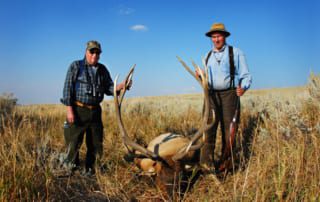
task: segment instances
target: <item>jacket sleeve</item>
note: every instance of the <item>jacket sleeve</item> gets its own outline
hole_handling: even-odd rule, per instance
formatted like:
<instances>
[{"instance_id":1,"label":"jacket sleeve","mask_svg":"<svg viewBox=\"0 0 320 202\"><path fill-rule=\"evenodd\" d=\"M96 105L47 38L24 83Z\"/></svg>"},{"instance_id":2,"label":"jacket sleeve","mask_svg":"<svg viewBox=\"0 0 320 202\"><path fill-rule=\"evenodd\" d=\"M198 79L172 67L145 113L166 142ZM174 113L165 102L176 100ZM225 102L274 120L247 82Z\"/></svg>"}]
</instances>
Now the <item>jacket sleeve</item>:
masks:
<instances>
[{"instance_id":1,"label":"jacket sleeve","mask_svg":"<svg viewBox=\"0 0 320 202\"><path fill-rule=\"evenodd\" d=\"M104 68L106 69L105 74L105 83L104 81L105 89L104 87L105 91L105 94L110 96L114 94L113 93L114 84L109 72L107 69L108 68Z\"/></svg>"},{"instance_id":2,"label":"jacket sleeve","mask_svg":"<svg viewBox=\"0 0 320 202\"><path fill-rule=\"evenodd\" d=\"M68 69L64 84L63 93L63 98L61 100L62 103L67 106L71 106L74 101L74 88L73 79L76 68L76 62L73 62L69 67L69 69Z\"/></svg>"}]
</instances>

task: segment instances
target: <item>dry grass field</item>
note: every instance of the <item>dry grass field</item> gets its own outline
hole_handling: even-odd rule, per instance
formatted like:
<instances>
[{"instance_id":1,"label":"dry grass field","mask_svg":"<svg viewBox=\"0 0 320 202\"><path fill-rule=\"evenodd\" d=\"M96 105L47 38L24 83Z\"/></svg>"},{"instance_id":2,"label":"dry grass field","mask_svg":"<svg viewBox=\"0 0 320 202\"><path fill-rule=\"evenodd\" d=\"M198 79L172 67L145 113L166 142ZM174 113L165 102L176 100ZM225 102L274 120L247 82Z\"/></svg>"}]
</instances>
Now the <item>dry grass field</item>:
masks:
<instances>
[{"instance_id":1,"label":"dry grass field","mask_svg":"<svg viewBox=\"0 0 320 202\"><path fill-rule=\"evenodd\" d=\"M255 90L248 91L241 101L242 109L240 129L237 138L237 150L240 167L223 181L213 176L200 175L194 184L190 185L186 193L180 196L180 201L320 201L320 76L311 74L307 85L302 87L283 89ZM77 172L72 176L58 176L55 171L65 151L62 126L65 118L65 107L61 105L45 105L17 106L13 96L7 95L0 98L0 201L161 201L163 197L151 177L143 176L132 163L126 162L123 157L126 152L121 140L115 119L114 106L111 101L103 102L104 142L104 155L101 159L95 177L88 178ZM126 99L123 106L123 120L131 137L140 143L145 144L161 133L172 132L190 135L194 129L199 128L202 105L202 95L178 95L174 96L135 98ZM85 142L81 149L81 159L85 157Z\"/></svg>"}]
</instances>

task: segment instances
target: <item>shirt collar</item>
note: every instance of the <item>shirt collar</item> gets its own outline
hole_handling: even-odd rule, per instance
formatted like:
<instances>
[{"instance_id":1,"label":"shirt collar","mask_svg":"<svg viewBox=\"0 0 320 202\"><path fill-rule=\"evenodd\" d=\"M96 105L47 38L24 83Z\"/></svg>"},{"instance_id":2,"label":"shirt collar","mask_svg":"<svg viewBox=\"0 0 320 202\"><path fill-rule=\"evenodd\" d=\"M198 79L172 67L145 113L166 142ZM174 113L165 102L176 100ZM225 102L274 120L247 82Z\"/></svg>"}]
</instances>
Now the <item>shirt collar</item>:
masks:
<instances>
[{"instance_id":1,"label":"shirt collar","mask_svg":"<svg viewBox=\"0 0 320 202\"><path fill-rule=\"evenodd\" d=\"M213 50L214 53L223 52L224 51L227 45L226 43L219 51L217 49L216 51L214 47Z\"/></svg>"},{"instance_id":2,"label":"shirt collar","mask_svg":"<svg viewBox=\"0 0 320 202\"><path fill-rule=\"evenodd\" d=\"M95 66L88 64L88 63L86 59L87 58L82 59L85 61L85 65L88 67L97 67L98 68L99 67L99 63L98 62Z\"/></svg>"}]
</instances>

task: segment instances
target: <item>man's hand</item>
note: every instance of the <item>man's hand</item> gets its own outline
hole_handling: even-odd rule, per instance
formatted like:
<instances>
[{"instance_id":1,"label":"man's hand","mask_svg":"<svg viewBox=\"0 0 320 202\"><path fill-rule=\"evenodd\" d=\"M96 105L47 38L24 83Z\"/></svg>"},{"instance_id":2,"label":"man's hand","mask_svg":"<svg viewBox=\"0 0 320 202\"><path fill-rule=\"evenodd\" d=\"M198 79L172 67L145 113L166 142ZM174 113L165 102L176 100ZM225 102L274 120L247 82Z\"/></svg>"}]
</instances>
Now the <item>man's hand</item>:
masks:
<instances>
[{"instance_id":1,"label":"man's hand","mask_svg":"<svg viewBox=\"0 0 320 202\"><path fill-rule=\"evenodd\" d=\"M72 106L67 106L67 119L68 123L73 124L75 119L73 111Z\"/></svg>"},{"instance_id":2,"label":"man's hand","mask_svg":"<svg viewBox=\"0 0 320 202\"><path fill-rule=\"evenodd\" d=\"M126 87L127 90L130 90L132 85L132 80L130 80L127 84L127 86L125 82L127 81L124 81L118 84L116 88L117 88L117 91L119 91Z\"/></svg>"},{"instance_id":3,"label":"man's hand","mask_svg":"<svg viewBox=\"0 0 320 202\"><path fill-rule=\"evenodd\" d=\"M116 88L118 92L124 88L125 84L126 83L123 82L119 83L116 87Z\"/></svg>"},{"instance_id":4,"label":"man's hand","mask_svg":"<svg viewBox=\"0 0 320 202\"><path fill-rule=\"evenodd\" d=\"M203 70L199 68L200 69L196 69L195 72L196 77L200 77L201 74L204 75L204 70ZM201 72L200 73L200 71L201 71Z\"/></svg>"},{"instance_id":5,"label":"man's hand","mask_svg":"<svg viewBox=\"0 0 320 202\"><path fill-rule=\"evenodd\" d=\"M238 86L236 90L237 96L239 96L239 97L243 95L245 93L245 89L241 88L241 86Z\"/></svg>"}]
</instances>

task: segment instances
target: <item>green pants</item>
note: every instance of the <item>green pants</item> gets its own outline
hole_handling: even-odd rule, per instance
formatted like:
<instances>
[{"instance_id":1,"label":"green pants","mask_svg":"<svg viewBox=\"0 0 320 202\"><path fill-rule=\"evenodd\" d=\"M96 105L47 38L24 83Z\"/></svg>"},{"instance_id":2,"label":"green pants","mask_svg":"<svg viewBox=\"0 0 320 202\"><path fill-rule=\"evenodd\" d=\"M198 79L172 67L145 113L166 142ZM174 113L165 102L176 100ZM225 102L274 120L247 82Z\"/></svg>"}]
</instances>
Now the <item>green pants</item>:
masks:
<instances>
[{"instance_id":1,"label":"green pants","mask_svg":"<svg viewBox=\"0 0 320 202\"><path fill-rule=\"evenodd\" d=\"M205 133L205 141L204 145L201 150L200 163L204 164L208 164L209 166L213 166L214 162L214 154L216 138L217 129L219 124L221 129L222 137L222 141L221 156L219 161L224 161L231 157L231 153L226 154L225 149L227 143L230 137L230 124L235 113L237 104L237 99L236 90L225 90L227 91L216 92L210 93L210 111L208 123L214 122L213 126ZM238 106L238 122L240 115L240 103ZM215 121L213 118L212 113L215 113ZM235 142L233 142L233 147L235 146Z\"/></svg>"},{"instance_id":2,"label":"green pants","mask_svg":"<svg viewBox=\"0 0 320 202\"><path fill-rule=\"evenodd\" d=\"M101 157L103 150L103 127L101 117L101 108L100 106L95 109L90 109L82 107L75 106L73 108L75 116L75 120L74 124L69 125L69 127L65 128L64 132L65 142L68 149L67 152L67 156L65 160L66 163L70 163L76 166L80 165L79 164L79 150L81 146L83 141L84 135L86 132L86 143L87 147L86 162L86 169L93 168L96 158L97 154Z\"/></svg>"}]
</instances>

